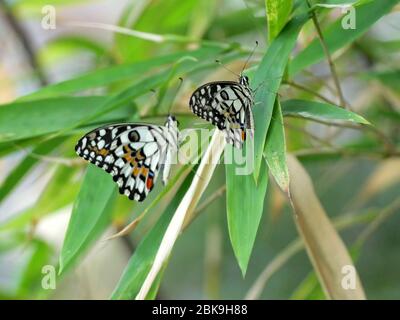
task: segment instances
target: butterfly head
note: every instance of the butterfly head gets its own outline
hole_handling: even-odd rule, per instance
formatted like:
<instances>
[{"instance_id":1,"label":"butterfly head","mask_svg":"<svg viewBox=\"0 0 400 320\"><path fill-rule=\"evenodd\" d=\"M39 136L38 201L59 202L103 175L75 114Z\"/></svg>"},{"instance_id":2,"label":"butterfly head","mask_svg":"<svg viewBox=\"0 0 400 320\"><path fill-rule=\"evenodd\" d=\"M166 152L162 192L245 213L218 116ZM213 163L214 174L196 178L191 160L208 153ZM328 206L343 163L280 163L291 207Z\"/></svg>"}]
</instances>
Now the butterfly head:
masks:
<instances>
[{"instance_id":1,"label":"butterfly head","mask_svg":"<svg viewBox=\"0 0 400 320\"><path fill-rule=\"evenodd\" d=\"M240 75L239 79L239 83L244 86L248 87L249 85L249 79L248 77L244 75Z\"/></svg>"}]
</instances>

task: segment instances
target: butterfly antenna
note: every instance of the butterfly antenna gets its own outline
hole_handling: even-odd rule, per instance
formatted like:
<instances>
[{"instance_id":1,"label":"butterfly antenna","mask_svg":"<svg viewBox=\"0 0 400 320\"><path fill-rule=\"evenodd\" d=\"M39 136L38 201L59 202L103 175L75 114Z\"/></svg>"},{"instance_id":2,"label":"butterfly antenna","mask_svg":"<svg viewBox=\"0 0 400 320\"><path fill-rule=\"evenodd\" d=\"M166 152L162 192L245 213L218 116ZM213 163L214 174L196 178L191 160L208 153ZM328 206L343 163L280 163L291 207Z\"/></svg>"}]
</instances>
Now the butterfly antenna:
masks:
<instances>
[{"instance_id":1,"label":"butterfly antenna","mask_svg":"<svg viewBox=\"0 0 400 320\"><path fill-rule=\"evenodd\" d=\"M255 51L257 48L259 43L258 42L257 40L256 43L253 49L247 59L246 62L243 67L241 73L242 74L245 69L246 69L249 62L253 56L255 52Z\"/></svg>"},{"instance_id":2,"label":"butterfly antenna","mask_svg":"<svg viewBox=\"0 0 400 320\"><path fill-rule=\"evenodd\" d=\"M230 72L236 76L238 77L241 75L239 75L235 72L227 67L223 64L222 63L220 60L215 60L216 64L217 63L226 70Z\"/></svg>"},{"instance_id":3,"label":"butterfly antenna","mask_svg":"<svg viewBox=\"0 0 400 320\"><path fill-rule=\"evenodd\" d=\"M180 82L177 88L175 96L172 103L171 104L169 109L168 112L169 116L171 113L171 111L176 102L177 97L180 90L183 84L183 79L184 78L180 77L178 78Z\"/></svg>"}]
</instances>

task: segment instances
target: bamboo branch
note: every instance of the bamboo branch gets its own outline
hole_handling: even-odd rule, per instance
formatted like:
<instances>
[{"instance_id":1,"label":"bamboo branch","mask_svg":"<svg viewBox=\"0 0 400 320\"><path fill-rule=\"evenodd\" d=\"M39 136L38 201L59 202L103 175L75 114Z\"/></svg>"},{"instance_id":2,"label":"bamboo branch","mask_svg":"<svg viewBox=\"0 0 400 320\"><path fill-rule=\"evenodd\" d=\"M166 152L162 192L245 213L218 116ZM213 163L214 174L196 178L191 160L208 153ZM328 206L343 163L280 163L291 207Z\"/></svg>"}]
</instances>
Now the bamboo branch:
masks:
<instances>
[{"instance_id":1,"label":"bamboo branch","mask_svg":"<svg viewBox=\"0 0 400 320\"><path fill-rule=\"evenodd\" d=\"M335 66L327 45L324 38L319 22L314 10L310 10L311 12L311 16L319 38L324 52L327 59L328 63L332 76L337 92L340 101L340 105L345 108L347 106L348 106L345 99L341 88L340 83ZM307 3L310 8L311 9L311 6L308 0L307 1Z\"/></svg>"},{"instance_id":2,"label":"bamboo branch","mask_svg":"<svg viewBox=\"0 0 400 320\"><path fill-rule=\"evenodd\" d=\"M297 83L296 82L287 80L287 81L282 82L282 84L285 84L295 88L311 94L328 103L333 105L337 105L335 102L329 99L317 92L311 89Z\"/></svg>"}]
</instances>

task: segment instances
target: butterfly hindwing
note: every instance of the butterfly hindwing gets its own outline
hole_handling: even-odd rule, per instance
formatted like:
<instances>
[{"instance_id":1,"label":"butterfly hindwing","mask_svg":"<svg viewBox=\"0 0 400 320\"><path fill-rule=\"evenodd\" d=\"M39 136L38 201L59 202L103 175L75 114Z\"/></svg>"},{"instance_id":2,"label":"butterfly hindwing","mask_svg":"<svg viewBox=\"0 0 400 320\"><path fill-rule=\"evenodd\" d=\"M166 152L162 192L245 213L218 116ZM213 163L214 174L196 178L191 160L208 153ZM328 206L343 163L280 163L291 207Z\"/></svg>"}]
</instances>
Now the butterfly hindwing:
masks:
<instances>
[{"instance_id":1,"label":"butterfly hindwing","mask_svg":"<svg viewBox=\"0 0 400 320\"><path fill-rule=\"evenodd\" d=\"M227 142L232 144L238 148L241 148L246 138L246 129L249 129L252 133L254 126L253 116L251 110L253 102L251 89L247 85L237 82L231 81L210 82L195 90L190 99L189 106L193 113L217 126L217 128L225 132Z\"/></svg>"},{"instance_id":2,"label":"butterfly hindwing","mask_svg":"<svg viewBox=\"0 0 400 320\"><path fill-rule=\"evenodd\" d=\"M168 137L169 132L167 128L162 126L138 124L122 124L118 125L112 125L96 129L83 136L78 142L75 148L78 155L90 162L101 168L112 175L113 179L117 184L119 188L119 192L127 196L132 200L143 201L153 188L159 172L161 162L165 160L166 153L170 151L171 147L176 148L176 144L172 143Z\"/></svg>"}]
</instances>

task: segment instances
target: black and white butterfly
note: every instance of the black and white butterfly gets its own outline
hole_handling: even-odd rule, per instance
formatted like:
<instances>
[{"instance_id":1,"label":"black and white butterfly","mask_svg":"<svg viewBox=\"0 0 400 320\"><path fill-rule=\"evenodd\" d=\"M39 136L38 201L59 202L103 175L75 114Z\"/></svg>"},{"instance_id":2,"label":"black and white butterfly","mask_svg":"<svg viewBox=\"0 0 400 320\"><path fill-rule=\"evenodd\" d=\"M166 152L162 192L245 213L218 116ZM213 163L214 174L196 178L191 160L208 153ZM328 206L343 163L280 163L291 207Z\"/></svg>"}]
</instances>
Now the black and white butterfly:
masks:
<instances>
[{"instance_id":1,"label":"black and white butterfly","mask_svg":"<svg viewBox=\"0 0 400 320\"><path fill-rule=\"evenodd\" d=\"M240 75L238 82L232 81L220 81L207 83L195 90L190 98L189 105L193 113L202 118L210 122L219 129L225 132L226 141L238 148L242 148L243 144L246 139L246 131L248 129L252 138L254 134L254 122L252 110L254 103L253 92L249 85L249 81L248 76Z\"/></svg>"},{"instance_id":2,"label":"black and white butterfly","mask_svg":"<svg viewBox=\"0 0 400 320\"><path fill-rule=\"evenodd\" d=\"M113 124L98 128L88 133L79 140L75 148L76 152L79 156L101 168L112 175L113 179L118 185L120 193L126 195L132 200L143 201L153 188L158 176L161 171L163 184L167 183L173 157L177 154L179 136L178 123L174 116L169 115L164 126L136 123Z\"/></svg>"}]
</instances>

